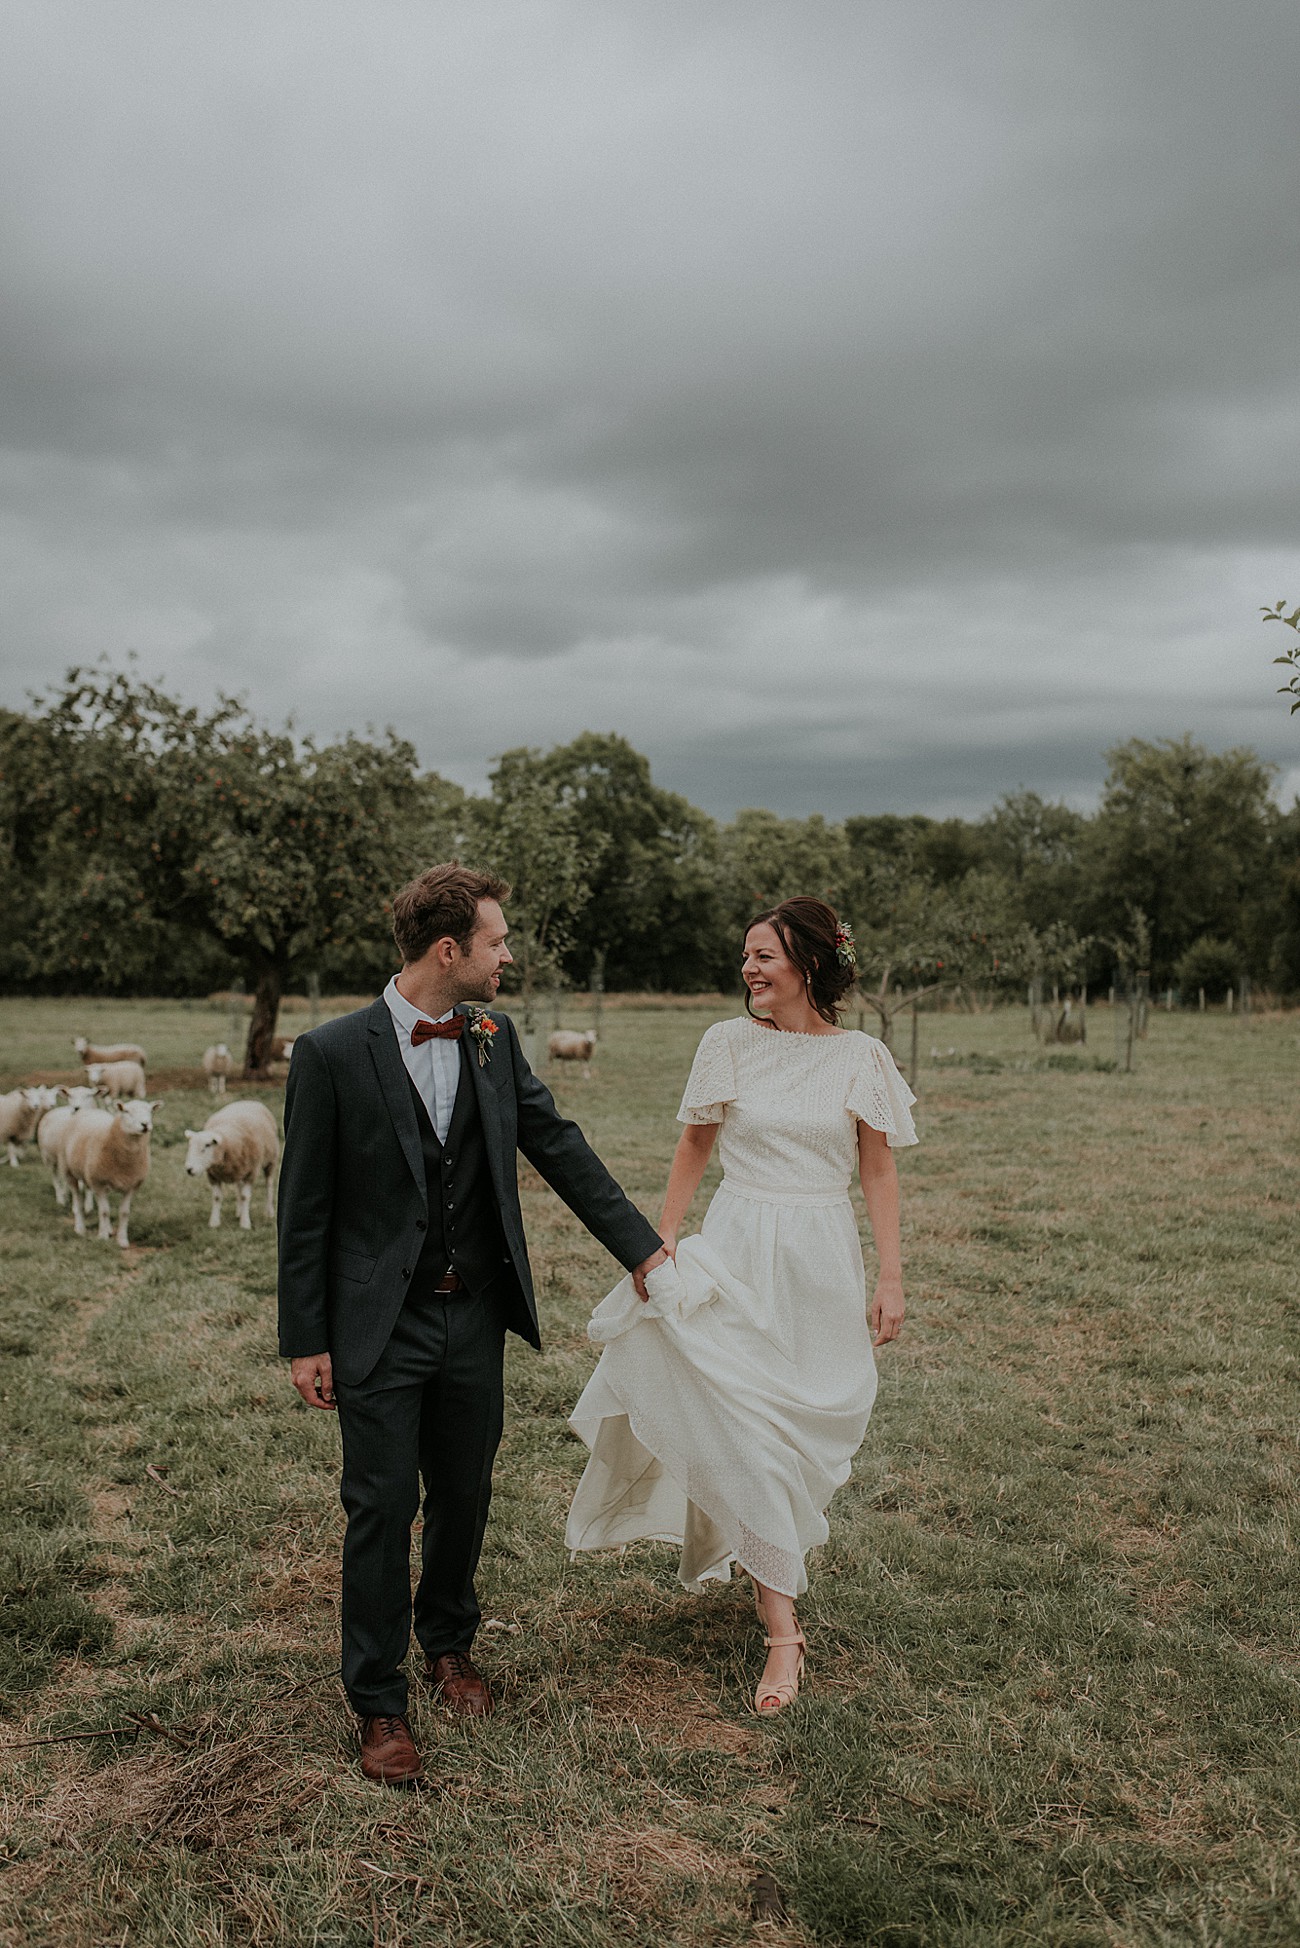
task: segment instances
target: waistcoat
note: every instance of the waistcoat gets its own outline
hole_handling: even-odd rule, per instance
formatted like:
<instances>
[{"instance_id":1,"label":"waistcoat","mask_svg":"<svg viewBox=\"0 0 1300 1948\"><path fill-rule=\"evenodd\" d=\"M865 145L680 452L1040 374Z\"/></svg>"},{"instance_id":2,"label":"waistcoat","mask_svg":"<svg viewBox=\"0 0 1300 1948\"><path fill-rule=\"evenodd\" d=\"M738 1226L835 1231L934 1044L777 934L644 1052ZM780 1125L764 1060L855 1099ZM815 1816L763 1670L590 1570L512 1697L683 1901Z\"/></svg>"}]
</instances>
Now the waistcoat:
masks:
<instances>
[{"instance_id":1,"label":"waistcoat","mask_svg":"<svg viewBox=\"0 0 1300 1948\"><path fill-rule=\"evenodd\" d=\"M466 1072L467 1057L462 1043L461 1066L453 1113L445 1144L440 1143L421 1096L408 1075L407 1081L416 1111L424 1163L428 1211L428 1229L415 1270L414 1286L437 1282L450 1267L459 1273L472 1293L480 1296L511 1267L501 1227L473 1079Z\"/></svg>"}]
</instances>

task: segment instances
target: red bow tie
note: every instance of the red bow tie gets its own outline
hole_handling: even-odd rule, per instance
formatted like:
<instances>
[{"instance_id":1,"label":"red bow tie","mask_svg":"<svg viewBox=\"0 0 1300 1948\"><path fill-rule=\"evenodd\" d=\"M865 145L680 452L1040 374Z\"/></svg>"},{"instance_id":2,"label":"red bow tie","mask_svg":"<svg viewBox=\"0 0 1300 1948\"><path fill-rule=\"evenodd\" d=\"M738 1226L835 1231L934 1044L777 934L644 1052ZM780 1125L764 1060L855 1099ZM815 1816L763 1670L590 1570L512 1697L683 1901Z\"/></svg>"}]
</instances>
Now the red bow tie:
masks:
<instances>
[{"instance_id":1,"label":"red bow tie","mask_svg":"<svg viewBox=\"0 0 1300 1948\"><path fill-rule=\"evenodd\" d=\"M418 1046L431 1039L459 1039L464 1031L466 1017L459 1015L453 1015L447 1020L435 1023L425 1020L418 1021L411 1032L411 1045Z\"/></svg>"}]
</instances>

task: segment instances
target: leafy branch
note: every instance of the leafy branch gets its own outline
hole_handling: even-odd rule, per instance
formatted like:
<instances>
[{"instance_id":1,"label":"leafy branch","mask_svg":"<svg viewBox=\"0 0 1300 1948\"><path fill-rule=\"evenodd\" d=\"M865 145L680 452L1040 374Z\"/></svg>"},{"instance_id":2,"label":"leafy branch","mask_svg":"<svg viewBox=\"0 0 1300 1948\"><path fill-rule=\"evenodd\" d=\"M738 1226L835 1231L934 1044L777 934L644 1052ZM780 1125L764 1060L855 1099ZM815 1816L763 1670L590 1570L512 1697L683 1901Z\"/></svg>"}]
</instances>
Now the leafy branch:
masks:
<instances>
[{"instance_id":1,"label":"leafy branch","mask_svg":"<svg viewBox=\"0 0 1300 1948\"><path fill-rule=\"evenodd\" d=\"M1278 694L1291 696L1290 714L1300 713L1300 641L1283 654L1273 659L1275 663L1291 669L1292 673L1287 683L1279 687ZM1280 598L1273 608L1263 608L1261 612L1263 621L1280 621L1300 636L1300 605L1289 614L1284 613L1285 601Z\"/></svg>"}]
</instances>

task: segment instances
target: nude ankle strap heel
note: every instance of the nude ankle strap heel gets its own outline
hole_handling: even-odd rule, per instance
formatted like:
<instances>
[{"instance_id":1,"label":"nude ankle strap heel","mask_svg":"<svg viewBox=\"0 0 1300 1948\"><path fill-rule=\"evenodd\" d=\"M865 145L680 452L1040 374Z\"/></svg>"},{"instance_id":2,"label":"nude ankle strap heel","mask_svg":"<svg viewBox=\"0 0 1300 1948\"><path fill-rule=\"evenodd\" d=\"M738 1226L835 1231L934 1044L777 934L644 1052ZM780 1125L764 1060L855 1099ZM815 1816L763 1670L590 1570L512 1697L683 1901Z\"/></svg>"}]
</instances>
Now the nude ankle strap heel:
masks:
<instances>
[{"instance_id":1,"label":"nude ankle strap heel","mask_svg":"<svg viewBox=\"0 0 1300 1948\"><path fill-rule=\"evenodd\" d=\"M792 1704L798 1695L805 1664L806 1639L801 1631L793 1635L780 1637L765 1636L764 1643L769 1649L799 1646L799 1655L794 1679L774 1684L761 1681L755 1693L754 1710L761 1715L772 1715Z\"/></svg>"}]
</instances>

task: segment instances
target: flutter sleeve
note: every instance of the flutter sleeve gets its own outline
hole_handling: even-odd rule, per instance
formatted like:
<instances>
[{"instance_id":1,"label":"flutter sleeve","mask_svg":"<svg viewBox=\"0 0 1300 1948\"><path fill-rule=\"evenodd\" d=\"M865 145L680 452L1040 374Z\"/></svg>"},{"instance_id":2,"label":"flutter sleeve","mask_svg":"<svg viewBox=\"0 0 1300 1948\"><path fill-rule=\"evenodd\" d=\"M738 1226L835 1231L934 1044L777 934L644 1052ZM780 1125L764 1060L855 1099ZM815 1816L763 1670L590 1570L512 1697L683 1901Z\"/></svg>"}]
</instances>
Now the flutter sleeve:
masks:
<instances>
[{"instance_id":1,"label":"flutter sleeve","mask_svg":"<svg viewBox=\"0 0 1300 1948\"><path fill-rule=\"evenodd\" d=\"M686 1124L697 1125L721 1123L727 1106L737 1098L733 1059L725 1023L713 1023L699 1043L678 1114L678 1120Z\"/></svg>"},{"instance_id":2,"label":"flutter sleeve","mask_svg":"<svg viewBox=\"0 0 1300 1948\"><path fill-rule=\"evenodd\" d=\"M889 1148L904 1147L918 1143L910 1109L916 1098L899 1071L888 1049L876 1039L863 1035L862 1052L851 1081L845 1108L857 1119L886 1134Z\"/></svg>"}]
</instances>

